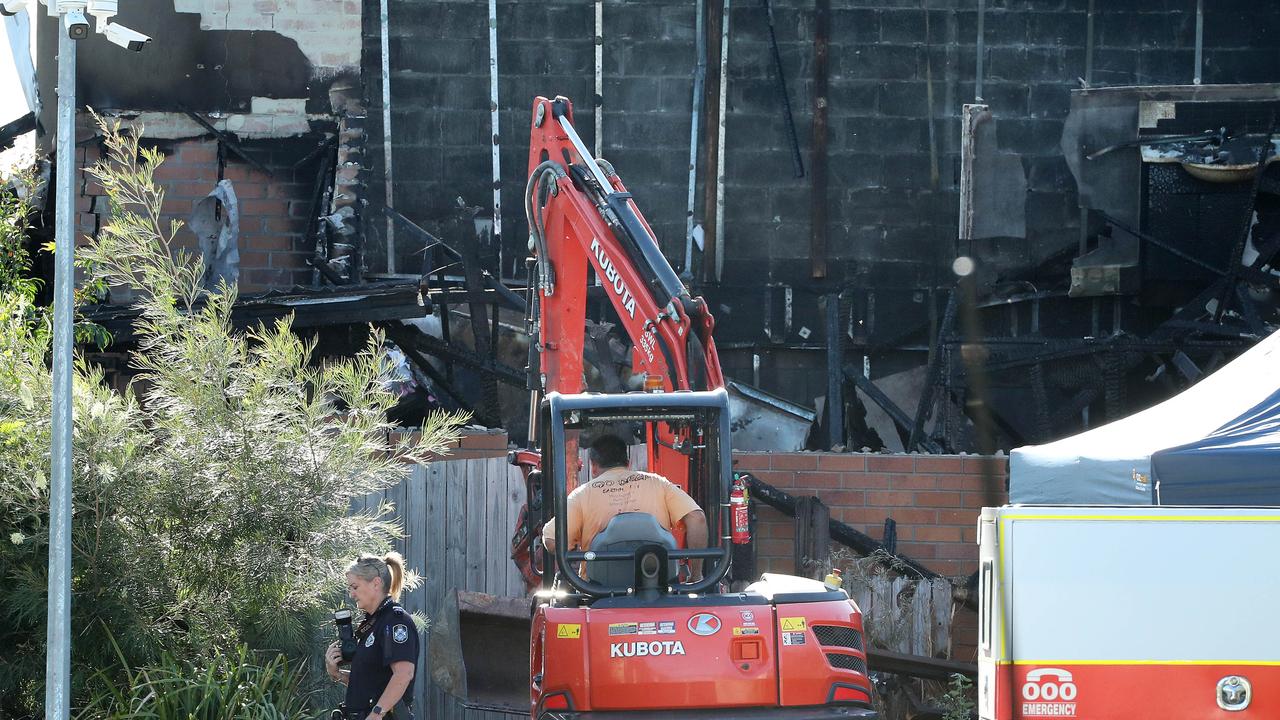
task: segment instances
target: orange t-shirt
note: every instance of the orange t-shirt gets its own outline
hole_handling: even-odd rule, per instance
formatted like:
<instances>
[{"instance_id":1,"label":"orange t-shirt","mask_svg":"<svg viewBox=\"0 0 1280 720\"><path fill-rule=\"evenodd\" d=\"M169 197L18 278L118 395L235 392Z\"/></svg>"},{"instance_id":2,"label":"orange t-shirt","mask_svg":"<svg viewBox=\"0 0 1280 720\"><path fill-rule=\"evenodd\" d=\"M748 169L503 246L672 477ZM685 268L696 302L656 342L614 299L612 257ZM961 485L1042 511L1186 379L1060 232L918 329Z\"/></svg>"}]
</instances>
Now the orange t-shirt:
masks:
<instances>
[{"instance_id":1,"label":"orange t-shirt","mask_svg":"<svg viewBox=\"0 0 1280 720\"><path fill-rule=\"evenodd\" d=\"M700 509L694 500L676 485L659 475L619 467L607 470L589 482L576 488L567 498L568 513L567 528L569 540L566 550L588 549L595 536L604 529L613 517L623 512L645 512L650 514L667 530L691 512ZM555 540L554 518L549 518L544 525L542 538L549 543Z\"/></svg>"}]
</instances>

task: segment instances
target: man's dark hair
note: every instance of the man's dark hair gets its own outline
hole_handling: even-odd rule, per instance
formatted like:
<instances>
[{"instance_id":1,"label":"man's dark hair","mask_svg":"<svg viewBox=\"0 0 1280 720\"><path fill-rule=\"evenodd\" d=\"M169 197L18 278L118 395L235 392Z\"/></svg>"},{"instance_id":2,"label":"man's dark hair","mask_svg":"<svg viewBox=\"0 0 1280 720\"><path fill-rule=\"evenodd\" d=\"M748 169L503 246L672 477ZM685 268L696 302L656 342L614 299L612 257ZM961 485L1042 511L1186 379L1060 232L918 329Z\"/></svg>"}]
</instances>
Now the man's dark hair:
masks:
<instances>
[{"instance_id":1,"label":"man's dark hair","mask_svg":"<svg viewBox=\"0 0 1280 720\"><path fill-rule=\"evenodd\" d=\"M629 458L628 447L624 440L614 434L606 434L597 438L591 443L589 451L589 459L599 467L604 468L625 467L629 465Z\"/></svg>"}]
</instances>

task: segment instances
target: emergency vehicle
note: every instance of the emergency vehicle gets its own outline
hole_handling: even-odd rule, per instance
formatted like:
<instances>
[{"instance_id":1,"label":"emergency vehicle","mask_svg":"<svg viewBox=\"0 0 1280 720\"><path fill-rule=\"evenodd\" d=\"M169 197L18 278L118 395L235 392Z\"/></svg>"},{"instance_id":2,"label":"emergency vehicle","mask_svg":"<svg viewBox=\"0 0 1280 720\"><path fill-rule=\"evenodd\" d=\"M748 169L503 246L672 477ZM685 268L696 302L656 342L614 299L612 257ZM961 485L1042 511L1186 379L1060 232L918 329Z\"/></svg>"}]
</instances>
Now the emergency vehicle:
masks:
<instances>
[{"instance_id":1,"label":"emergency vehicle","mask_svg":"<svg viewBox=\"0 0 1280 720\"><path fill-rule=\"evenodd\" d=\"M1273 609L1280 594L1280 508L1060 506L1007 506L983 509L978 526L980 570L979 713L982 720L1037 720L1041 718L1077 718L1081 720L1280 719L1280 624Z\"/></svg>"}]
</instances>

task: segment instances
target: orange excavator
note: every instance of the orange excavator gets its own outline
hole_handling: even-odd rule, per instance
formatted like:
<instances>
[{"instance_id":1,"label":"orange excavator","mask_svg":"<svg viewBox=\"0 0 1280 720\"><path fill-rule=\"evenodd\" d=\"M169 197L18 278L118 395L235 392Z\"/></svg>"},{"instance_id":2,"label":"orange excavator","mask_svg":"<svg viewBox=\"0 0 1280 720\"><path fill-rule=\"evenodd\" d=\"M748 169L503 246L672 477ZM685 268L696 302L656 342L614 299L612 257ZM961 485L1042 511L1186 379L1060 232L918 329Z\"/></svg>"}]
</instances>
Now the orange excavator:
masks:
<instances>
[{"instance_id":1,"label":"orange excavator","mask_svg":"<svg viewBox=\"0 0 1280 720\"><path fill-rule=\"evenodd\" d=\"M642 720L661 718L769 718L773 719L874 718L861 613L845 592L815 580L769 573L736 593L726 591L733 541L746 541L729 508L741 509L742 491L733 478L728 399L712 335L714 321L702 299L691 295L661 253L652 230L611 165L593 157L574 129L571 101L538 97L533 104L526 202L532 249L527 323L530 334L530 447L511 458L525 473L529 500L514 542L517 561L535 591L529 645L529 710L534 720L552 718ZM543 521L553 516L558 538L566 538L566 500L578 474L580 441L621 428L642 440L648 471L659 473L688 492L704 510L712 536L705 548L688 549L679 526L668 533L644 513L621 513L585 548L543 549L538 539ZM591 276L600 284L632 346L633 365L644 377L643 392L584 393L584 332ZM704 565L702 578L687 572L691 562Z\"/></svg>"}]
</instances>

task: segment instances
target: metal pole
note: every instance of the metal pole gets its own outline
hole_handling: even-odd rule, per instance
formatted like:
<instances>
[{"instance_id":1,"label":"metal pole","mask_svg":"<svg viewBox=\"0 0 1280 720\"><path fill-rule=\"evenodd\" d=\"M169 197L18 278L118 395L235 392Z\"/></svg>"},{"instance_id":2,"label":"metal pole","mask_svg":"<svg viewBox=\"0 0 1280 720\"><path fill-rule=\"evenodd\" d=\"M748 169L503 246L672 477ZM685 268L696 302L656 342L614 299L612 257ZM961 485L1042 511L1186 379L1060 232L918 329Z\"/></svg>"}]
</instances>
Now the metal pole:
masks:
<instances>
[{"instance_id":1,"label":"metal pole","mask_svg":"<svg viewBox=\"0 0 1280 720\"><path fill-rule=\"evenodd\" d=\"M1203 54L1204 0L1197 0L1196 13L1195 65L1193 84L1198 85L1202 83Z\"/></svg>"},{"instance_id":2,"label":"metal pole","mask_svg":"<svg viewBox=\"0 0 1280 720\"><path fill-rule=\"evenodd\" d=\"M828 439L828 449L833 450L845 443L844 432L843 379L843 360L842 331L840 321L840 297L838 293L831 293L826 296L827 369L828 383L827 401Z\"/></svg>"},{"instance_id":3,"label":"metal pole","mask_svg":"<svg viewBox=\"0 0 1280 720\"><path fill-rule=\"evenodd\" d=\"M693 80L690 141L689 178L687 196L686 237L686 249L681 278L687 281L692 281L692 254L694 242L694 228L695 200L698 157L698 138L700 126L700 117L702 109L707 61L707 53L704 20L704 0L697 0L695 6L695 47L696 61Z\"/></svg>"},{"instance_id":4,"label":"metal pole","mask_svg":"<svg viewBox=\"0 0 1280 720\"><path fill-rule=\"evenodd\" d=\"M718 234L716 239L715 250L714 279L719 283L723 269L726 234L724 226L725 194L725 121L727 105L727 63L729 44L730 0L724 0L722 8L719 89L717 146L715 229Z\"/></svg>"},{"instance_id":5,"label":"metal pole","mask_svg":"<svg viewBox=\"0 0 1280 720\"><path fill-rule=\"evenodd\" d=\"M394 207L392 160L391 105L390 79L389 18L388 0L380 0L380 36L382 91L382 109L384 156L384 171L385 203L387 207ZM395 274L397 270L396 249L394 234L394 221L389 215L386 220L386 236L387 270L388 274Z\"/></svg>"},{"instance_id":6,"label":"metal pole","mask_svg":"<svg viewBox=\"0 0 1280 720\"><path fill-rule=\"evenodd\" d=\"M58 22L58 93L56 183L56 241L55 264L50 511L49 580L47 611L46 720L65 720L69 719L70 685L70 606L72 481L72 405L74 250L75 117L76 43Z\"/></svg>"},{"instance_id":7,"label":"metal pole","mask_svg":"<svg viewBox=\"0 0 1280 720\"><path fill-rule=\"evenodd\" d=\"M492 242L497 259L498 277L502 272L502 224L501 201L500 125L499 120L500 114L498 89L499 85L496 0L489 0L489 42L490 64L491 122L492 141L491 146L491 156L493 199L493 229Z\"/></svg>"},{"instance_id":8,"label":"metal pole","mask_svg":"<svg viewBox=\"0 0 1280 720\"><path fill-rule=\"evenodd\" d=\"M594 9L595 31L594 43L595 47L594 70L594 96L593 100L594 108L595 150L596 157L601 157L603 153L603 0L596 0Z\"/></svg>"},{"instance_id":9,"label":"metal pole","mask_svg":"<svg viewBox=\"0 0 1280 720\"><path fill-rule=\"evenodd\" d=\"M985 0L978 0L977 17L976 48L975 91L975 104L983 104L983 96L984 64L985 42Z\"/></svg>"},{"instance_id":10,"label":"metal pole","mask_svg":"<svg viewBox=\"0 0 1280 720\"><path fill-rule=\"evenodd\" d=\"M1086 42L1085 67L1085 88L1092 87L1093 79L1094 46L1095 24L1095 0L1089 0L1087 11Z\"/></svg>"}]
</instances>

